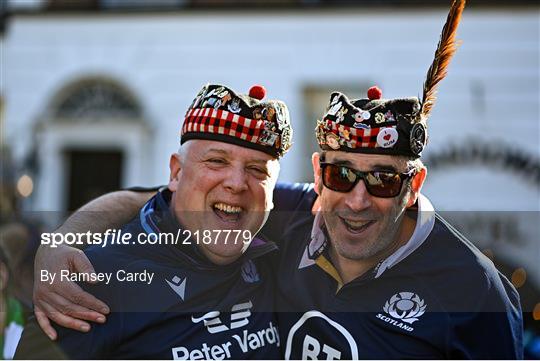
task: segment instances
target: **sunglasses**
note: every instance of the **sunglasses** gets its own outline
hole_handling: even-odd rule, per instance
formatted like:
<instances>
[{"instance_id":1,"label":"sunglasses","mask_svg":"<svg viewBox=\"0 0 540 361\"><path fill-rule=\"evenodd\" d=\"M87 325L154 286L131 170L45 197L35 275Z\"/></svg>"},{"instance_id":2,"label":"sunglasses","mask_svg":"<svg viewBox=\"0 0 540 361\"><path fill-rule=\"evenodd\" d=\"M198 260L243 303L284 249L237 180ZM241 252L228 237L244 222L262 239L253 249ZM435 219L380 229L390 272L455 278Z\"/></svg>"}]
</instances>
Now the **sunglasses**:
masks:
<instances>
[{"instance_id":1,"label":"sunglasses","mask_svg":"<svg viewBox=\"0 0 540 361\"><path fill-rule=\"evenodd\" d=\"M416 174L416 171L413 169L406 173L400 173L388 171L372 171L364 172L353 169L343 165L321 162L322 175L323 185L327 188L331 190L344 193L349 192L356 186L361 178L364 182L365 186L368 193L373 196L383 198L388 198L395 197L400 194L404 180L410 178Z\"/></svg>"}]
</instances>

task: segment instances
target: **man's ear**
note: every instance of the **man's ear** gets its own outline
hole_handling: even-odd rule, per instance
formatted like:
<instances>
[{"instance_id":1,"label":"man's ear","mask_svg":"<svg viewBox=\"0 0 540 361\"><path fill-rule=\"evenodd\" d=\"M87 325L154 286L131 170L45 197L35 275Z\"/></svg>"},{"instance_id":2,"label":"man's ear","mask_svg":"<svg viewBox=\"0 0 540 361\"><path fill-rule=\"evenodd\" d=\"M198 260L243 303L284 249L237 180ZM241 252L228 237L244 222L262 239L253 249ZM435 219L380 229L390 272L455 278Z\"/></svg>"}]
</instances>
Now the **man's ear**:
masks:
<instances>
[{"instance_id":1,"label":"man's ear","mask_svg":"<svg viewBox=\"0 0 540 361\"><path fill-rule=\"evenodd\" d=\"M427 175L427 169L424 167L413 177L411 185L411 192L410 197L407 204L407 208L408 208L415 204L418 198L419 194Z\"/></svg>"},{"instance_id":2,"label":"man's ear","mask_svg":"<svg viewBox=\"0 0 540 361\"><path fill-rule=\"evenodd\" d=\"M181 155L177 153L173 153L172 155L171 153L169 168L170 166L170 176L168 185L168 189L172 192L175 192L177 188L178 184L179 174L181 170Z\"/></svg>"},{"instance_id":3,"label":"man's ear","mask_svg":"<svg viewBox=\"0 0 540 361\"><path fill-rule=\"evenodd\" d=\"M321 182L321 178L320 157L320 153L316 152L312 154L312 163L314 175L315 192L320 196L320 190L322 186Z\"/></svg>"}]
</instances>

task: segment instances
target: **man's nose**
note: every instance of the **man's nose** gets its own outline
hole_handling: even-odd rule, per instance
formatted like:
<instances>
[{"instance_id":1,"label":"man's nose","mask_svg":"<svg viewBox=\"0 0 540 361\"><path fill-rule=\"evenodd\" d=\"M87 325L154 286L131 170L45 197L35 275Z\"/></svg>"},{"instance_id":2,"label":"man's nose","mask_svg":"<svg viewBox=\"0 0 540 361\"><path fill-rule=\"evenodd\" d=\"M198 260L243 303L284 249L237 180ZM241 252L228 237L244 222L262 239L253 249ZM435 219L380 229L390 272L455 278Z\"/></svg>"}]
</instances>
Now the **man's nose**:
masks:
<instances>
[{"instance_id":1,"label":"man's nose","mask_svg":"<svg viewBox=\"0 0 540 361\"><path fill-rule=\"evenodd\" d=\"M368 192L365 185L364 181L361 179L349 193L346 197L345 203L351 210L356 212L361 211L368 208L372 205L371 200L371 196Z\"/></svg>"},{"instance_id":2,"label":"man's nose","mask_svg":"<svg viewBox=\"0 0 540 361\"><path fill-rule=\"evenodd\" d=\"M223 186L228 190L233 193L239 193L244 191L248 189L247 178L247 174L243 168L236 167L232 167L229 171L224 174L225 178L223 182Z\"/></svg>"}]
</instances>

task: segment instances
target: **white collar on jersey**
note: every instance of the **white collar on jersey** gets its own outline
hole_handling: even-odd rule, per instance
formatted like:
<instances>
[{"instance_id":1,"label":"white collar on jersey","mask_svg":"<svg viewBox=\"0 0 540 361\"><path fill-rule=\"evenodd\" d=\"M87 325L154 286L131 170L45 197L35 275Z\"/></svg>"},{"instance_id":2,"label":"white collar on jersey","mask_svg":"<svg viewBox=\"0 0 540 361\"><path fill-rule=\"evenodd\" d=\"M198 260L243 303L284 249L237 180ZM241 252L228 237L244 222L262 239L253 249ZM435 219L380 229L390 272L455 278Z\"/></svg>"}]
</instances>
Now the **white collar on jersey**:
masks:
<instances>
[{"instance_id":1,"label":"white collar on jersey","mask_svg":"<svg viewBox=\"0 0 540 361\"><path fill-rule=\"evenodd\" d=\"M420 247L430 234L434 226L435 220L435 213L434 208L428 198L421 194L418 196L418 208L416 225L413 233L409 241L384 260L377 265L375 278L379 277L387 270L400 262ZM319 207L315 217L311 233L311 240L309 244L306 248L303 255L298 268L304 268L315 264L314 257L315 254L320 254L327 245L326 240L325 233L322 229L323 221L322 214Z\"/></svg>"},{"instance_id":2,"label":"white collar on jersey","mask_svg":"<svg viewBox=\"0 0 540 361\"><path fill-rule=\"evenodd\" d=\"M402 246L378 265L377 271L375 278L380 277L384 271L392 267L404 259L420 247L430 234L434 226L435 220L435 213L434 208L428 198L421 194L418 196L418 207L416 227L415 228L413 234L407 243Z\"/></svg>"}]
</instances>

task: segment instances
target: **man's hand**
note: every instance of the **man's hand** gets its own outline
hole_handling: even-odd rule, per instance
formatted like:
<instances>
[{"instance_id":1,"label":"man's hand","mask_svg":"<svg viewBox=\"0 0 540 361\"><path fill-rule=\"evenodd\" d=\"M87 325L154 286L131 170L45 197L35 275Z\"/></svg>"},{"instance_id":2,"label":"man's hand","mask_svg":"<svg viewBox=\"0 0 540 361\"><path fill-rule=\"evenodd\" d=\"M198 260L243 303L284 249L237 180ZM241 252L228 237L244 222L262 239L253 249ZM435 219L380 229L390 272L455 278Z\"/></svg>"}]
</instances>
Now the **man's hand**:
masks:
<instances>
[{"instance_id":1,"label":"man's hand","mask_svg":"<svg viewBox=\"0 0 540 361\"><path fill-rule=\"evenodd\" d=\"M36 253L35 262L33 298L36 318L43 331L54 341L58 335L51 325L50 320L55 322L64 327L86 332L90 331L90 324L82 320L92 321L102 323L106 321L105 315L110 312L108 306L90 294L85 292L75 282L57 282L51 285L45 282L40 282L41 270L46 270L52 273L60 274L61 270L68 270L74 273L96 273L86 256L81 250L67 246L59 246L53 249L42 244ZM92 231L96 233L118 228L125 224L135 216L140 208L154 195L155 191L143 192L119 191L106 194L86 204L66 220L66 222L55 231L62 234Z\"/></svg>"},{"instance_id":2,"label":"man's hand","mask_svg":"<svg viewBox=\"0 0 540 361\"><path fill-rule=\"evenodd\" d=\"M57 338L57 334L50 322L51 320L64 327L87 333L90 329L90 324L82 320L104 323L106 319L105 315L110 312L109 307L104 303L81 289L74 281L49 283L40 281L40 273L43 268L59 275L61 270L68 270L73 273L96 273L83 251L69 246L60 246L53 248L43 245L37 250L34 266L34 288L33 292L34 312L39 325L52 341Z\"/></svg>"}]
</instances>

